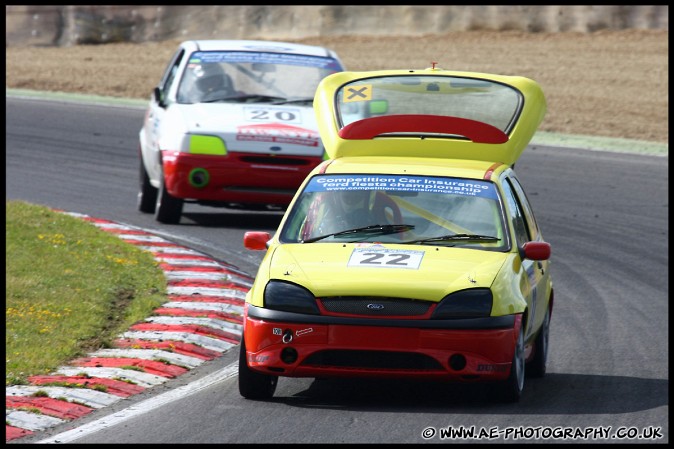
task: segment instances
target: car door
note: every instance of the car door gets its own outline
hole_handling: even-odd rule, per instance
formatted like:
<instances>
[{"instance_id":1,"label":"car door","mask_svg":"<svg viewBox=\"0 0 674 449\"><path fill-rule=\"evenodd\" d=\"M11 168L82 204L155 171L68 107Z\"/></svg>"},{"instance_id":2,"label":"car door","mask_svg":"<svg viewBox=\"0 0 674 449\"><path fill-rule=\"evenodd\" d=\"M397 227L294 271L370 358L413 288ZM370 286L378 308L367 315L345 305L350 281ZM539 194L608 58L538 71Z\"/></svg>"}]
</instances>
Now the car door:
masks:
<instances>
[{"instance_id":1,"label":"car door","mask_svg":"<svg viewBox=\"0 0 674 449\"><path fill-rule=\"evenodd\" d=\"M535 262L537 274L536 295L537 310L536 317L536 329L545 317L545 312L550 298L551 288L552 285L549 270L550 259ZM534 214L531 204L519 179L514 174L509 178L522 207L530 241L544 241L544 240Z\"/></svg>"},{"instance_id":2,"label":"car door","mask_svg":"<svg viewBox=\"0 0 674 449\"><path fill-rule=\"evenodd\" d=\"M181 63L185 57L186 51L184 48L179 48L174 55L166 69L160 82L153 92L147 112L145 120L146 140L144 147L144 157L146 168L151 179L157 180L162 172L159 161L160 161L159 153L160 149L159 145L160 135L162 128L161 124L165 117L168 109L174 101L169 95L169 93L173 84L179 82L179 76Z\"/></svg>"},{"instance_id":3,"label":"car door","mask_svg":"<svg viewBox=\"0 0 674 449\"><path fill-rule=\"evenodd\" d=\"M523 295L526 299L529 309L529 318L525 335L525 340L529 339L540 326L544 318L550 291L550 283L548 269L549 260L537 261L526 259L522 259L520 286ZM508 204L509 218L515 232L516 246L521 249L528 241L542 241L542 235L535 219L531 205L520 182L511 169L503 178L502 186L505 200Z\"/></svg>"}]
</instances>

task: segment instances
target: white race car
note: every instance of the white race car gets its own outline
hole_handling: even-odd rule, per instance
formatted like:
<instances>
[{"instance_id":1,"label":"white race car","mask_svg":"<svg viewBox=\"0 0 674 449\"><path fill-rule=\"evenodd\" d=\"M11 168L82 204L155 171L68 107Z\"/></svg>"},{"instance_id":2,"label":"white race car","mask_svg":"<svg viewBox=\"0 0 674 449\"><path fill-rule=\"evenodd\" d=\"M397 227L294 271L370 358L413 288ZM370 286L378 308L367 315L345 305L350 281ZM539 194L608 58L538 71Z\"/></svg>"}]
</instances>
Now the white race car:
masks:
<instances>
[{"instance_id":1,"label":"white race car","mask_svg":"<svg viewBox=\"0 0 674 449\"><path fill-rule=\"evenodd\" d=\"M153 213L158 222L179 224L184 202L192 202L204 205L253 209L284 209L308 173L324 159L324 148L319 136L312 103L317 85L325 76L345 70L337 54L327 48L282 42L243 40L194 40L181 43L168 65L158 85L154 88L139 137L140 169L140 188L138 196L138 208L141 212Z\"/></svg>"}]
</instances>

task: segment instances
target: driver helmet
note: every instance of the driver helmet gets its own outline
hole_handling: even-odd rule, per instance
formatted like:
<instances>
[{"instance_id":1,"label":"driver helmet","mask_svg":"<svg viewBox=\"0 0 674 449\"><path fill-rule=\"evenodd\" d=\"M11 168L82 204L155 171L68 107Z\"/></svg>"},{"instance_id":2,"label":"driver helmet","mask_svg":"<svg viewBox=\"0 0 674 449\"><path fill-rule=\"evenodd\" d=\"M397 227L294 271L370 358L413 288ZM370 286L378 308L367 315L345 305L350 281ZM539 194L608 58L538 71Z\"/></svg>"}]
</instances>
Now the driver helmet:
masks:
<instances>
[{"instance_id":1,"label":"driver helmet","mask_svg":"<svg viewBox=\"0 0 674 449\"><path fill-rule=\"evenodd\" d=\"M230 77L224 71L220 64L216 63L209 63L196 65L193 69L193 74L195 78L195 83L199 90L205 93L223 90L228 91L232 90L232 82Z\"/></svg>"},{"instance_id":2,"label":"driver helmet","mask_svg":"<svg viewBox=\"0 0 674 449\"><path fill-rule=\"evenodd\" d=\"M346 213L350 213L369 209L370 191L366 190L346 190L337 192L337 197L341 210Z\"/></svg>"}]
</instances>

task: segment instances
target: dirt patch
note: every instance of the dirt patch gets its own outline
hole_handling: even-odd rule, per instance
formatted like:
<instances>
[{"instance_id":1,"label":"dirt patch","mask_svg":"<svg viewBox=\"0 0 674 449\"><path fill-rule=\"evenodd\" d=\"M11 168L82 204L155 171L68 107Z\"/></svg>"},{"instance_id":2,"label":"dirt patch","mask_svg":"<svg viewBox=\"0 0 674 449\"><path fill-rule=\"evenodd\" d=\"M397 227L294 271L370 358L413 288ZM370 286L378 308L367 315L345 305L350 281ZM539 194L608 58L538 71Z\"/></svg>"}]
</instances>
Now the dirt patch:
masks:
<instances>
[{"instance_id":1,"label":"dirt patch","mask_svg":"<svg viewBox=\"0 0 674 449\"><path fill-rule=\"evenodd\" d=\"M329 46L338 53L349 70L416 69L429 67L432 61L444 69L527 76L540 83L547 98L548 112L541 126L541 131L634 139L664 143L668 143L668 30L624 30L587 33L544 33L473 31L411 37L347 36L304 38L292 42ZM69 47L50 47L6 48L6 87L146 99L158 81L177 45L177 40L158 43L87 45Z\"/></svg>"}]
</instances>

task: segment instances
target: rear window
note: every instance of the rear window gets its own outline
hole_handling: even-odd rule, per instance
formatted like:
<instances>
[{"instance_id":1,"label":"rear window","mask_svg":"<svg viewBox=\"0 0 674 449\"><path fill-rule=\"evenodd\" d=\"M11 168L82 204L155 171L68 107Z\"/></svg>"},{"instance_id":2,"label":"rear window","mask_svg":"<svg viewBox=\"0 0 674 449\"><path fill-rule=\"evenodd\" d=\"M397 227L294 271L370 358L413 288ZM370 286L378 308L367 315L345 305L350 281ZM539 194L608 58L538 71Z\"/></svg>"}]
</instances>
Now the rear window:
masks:
<instances>
[{"instance_id":1,"label":"rear window","mask_svg":"<svg viewBox=\"0 0 674 449\"><path fill-rule=\"evenodd\" d=\"M523 106L523 95L511 86L483 79L426 75L406 76L389 76L361 79L344 85L336 92L337 111L340 128L362 119L373 117L396 115L427 115L462 118L492 125L508 135Z\"/></svg>"}]
</instances>

